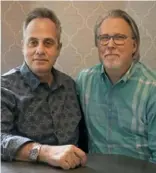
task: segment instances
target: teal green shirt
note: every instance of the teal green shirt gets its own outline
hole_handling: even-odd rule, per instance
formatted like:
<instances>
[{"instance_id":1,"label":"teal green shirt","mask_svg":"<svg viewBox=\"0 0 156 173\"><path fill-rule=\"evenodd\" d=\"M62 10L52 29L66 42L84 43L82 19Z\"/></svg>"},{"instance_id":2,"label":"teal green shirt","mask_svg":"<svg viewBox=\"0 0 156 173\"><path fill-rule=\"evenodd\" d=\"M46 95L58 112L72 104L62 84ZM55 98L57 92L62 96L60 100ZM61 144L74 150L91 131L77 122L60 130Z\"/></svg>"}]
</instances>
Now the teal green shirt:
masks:
<instances>
[{"instance_id":1,"label":"teal green shirt","mask_svg":"<svg viewBox=\"0 0 156 173\"><path fill-rule=\"evenodd\" d=\"M156 74L142 64L139 62L132 65L125 75L113 86L105 73L101 64L95 66L91 68L84 70L78 75L77 82L77 87L83 112L84 113L87 127L89 140L89 153L121 154L145 160L148 160L156 163Z\"/></svg>"}]
</instances>

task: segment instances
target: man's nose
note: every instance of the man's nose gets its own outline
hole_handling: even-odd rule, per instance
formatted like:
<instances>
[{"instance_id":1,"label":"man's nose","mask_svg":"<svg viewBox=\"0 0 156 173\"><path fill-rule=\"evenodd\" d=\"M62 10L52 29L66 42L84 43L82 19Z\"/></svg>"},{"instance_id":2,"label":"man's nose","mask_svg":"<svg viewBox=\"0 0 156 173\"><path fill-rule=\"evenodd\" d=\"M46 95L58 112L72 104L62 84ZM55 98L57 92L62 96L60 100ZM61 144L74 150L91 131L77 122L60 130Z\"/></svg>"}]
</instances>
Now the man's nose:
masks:
<instances>
[{"instance_id":1,"label":"man's nose","mask_svg":"<svg viewBox=\"0 0 156 173\"><path fill-rule=\"evenodd\" d=\"M41 42L40 42L37 47L36 52L39 54L43 54L45 50L44 44Z\"/></svg>"},{"instance_id":2,"label":"man's nose","mask_svg":"<svg viewBox=\"0 0 156 173\"><path fill-rule=\"evenodd\" d=\"M113 38L109 38L111 39L109 40L107 46L110 47L115 47L115 44Z\"/></svg>"}]
</instances>

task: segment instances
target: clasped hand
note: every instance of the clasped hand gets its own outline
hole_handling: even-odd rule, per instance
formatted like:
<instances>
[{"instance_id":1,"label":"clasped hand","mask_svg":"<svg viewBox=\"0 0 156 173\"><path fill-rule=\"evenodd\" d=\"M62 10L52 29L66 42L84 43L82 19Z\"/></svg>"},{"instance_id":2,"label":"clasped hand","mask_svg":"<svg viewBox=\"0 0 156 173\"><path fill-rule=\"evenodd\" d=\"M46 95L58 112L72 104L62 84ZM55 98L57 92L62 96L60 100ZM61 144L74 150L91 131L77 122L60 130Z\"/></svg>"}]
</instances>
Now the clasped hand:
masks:
<instances>
[{"instance_id":1,"label":"clasped hand","mask_svg":"<svg viewBox=\"0 0 156 173\"><path fill-rule=\"evenodd\" d=\"M80 149L73 145L54 146L47 145L43 145L41 148L39 158L39 160L48 163L50 165L63 168L63 169L67 169L74 168L78 166L84 166L86 164L87 158L85 152L84 152Z\"/></svg>"}]
</instances>

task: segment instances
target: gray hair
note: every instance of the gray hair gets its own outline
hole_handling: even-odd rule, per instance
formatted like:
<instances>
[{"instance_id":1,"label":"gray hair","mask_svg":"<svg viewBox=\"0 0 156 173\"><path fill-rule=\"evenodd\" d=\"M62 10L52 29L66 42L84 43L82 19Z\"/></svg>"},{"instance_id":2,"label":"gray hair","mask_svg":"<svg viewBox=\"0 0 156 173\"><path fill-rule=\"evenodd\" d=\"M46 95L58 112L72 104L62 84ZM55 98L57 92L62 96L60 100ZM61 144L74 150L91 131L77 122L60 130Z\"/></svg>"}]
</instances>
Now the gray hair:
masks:
<instances>
[{"instance_id":1,"label":"gray hair","mask_svg":"<svg viewBox=\"0 0 156 173\"><path fill-rule=\"evenodd\" d=\"M58 42L60 45L61 31L61 23L57 16L56 15L53 11L47 8L35 8L35 9L28 13L26 18L23 24L23 35L28 25L33 19L40 18L47 18L51 20L51 21L55 23L57 32Z\"/></svg>"},{"instance_id":2,"label":"gray hair","mask_svg":"<svg viewBox=\"0 0 156 173\"><path fill-rule=\"evenodd\" d=\"M131 29L132 33L132 35L134 38L137 44L137 48L135 53L133 55L133 59L134 57L135 61L139 61L140 57L140 49L139 51L140 43L140 37L139 30L134 20L129 14L122 10L118 9L113 9L115 10L108 11L108 13L104 16L100 17L96 23L95 27L94 27L95 43L96 47L97 45L97 38L99 33L100 27L104 20L110 17L117 18L121 18L125 20L129 25Z\"/></svg>"}]
</instances>

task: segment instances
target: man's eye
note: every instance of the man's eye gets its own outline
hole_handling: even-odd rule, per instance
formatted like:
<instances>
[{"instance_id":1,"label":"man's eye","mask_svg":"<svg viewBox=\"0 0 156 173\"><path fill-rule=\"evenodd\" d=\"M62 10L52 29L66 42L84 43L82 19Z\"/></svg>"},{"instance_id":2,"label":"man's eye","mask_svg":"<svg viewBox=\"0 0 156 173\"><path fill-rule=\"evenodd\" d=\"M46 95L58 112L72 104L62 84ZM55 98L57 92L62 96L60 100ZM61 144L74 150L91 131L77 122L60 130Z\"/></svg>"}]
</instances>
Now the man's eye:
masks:
<instances>
[{"instance_id":1,"label":"man's eye","mask_svg":"<svg viewBox=\"0 0 156 173\"><path fill-rule=\"evenodd\" d=\"M114 39L119 40L124 40L125 38L126 37L121 35L118 35L114 36Z\"/></svg>"},{"instance_id":2,"label":"man's eye","mask_svg":"<svg viewBox=\"0 0 156 173\"><path fill-rule=\"evenodd\" d=\"M102 37L102 39L107 40L110 38L107 36L104 37Z\"/></svg>"},{"instance_id":3,"label":"man's eye","mask_svg":"<svg viewBox=\"0 0 156 173\"><path fill-rule=\"evenodd\" d=\"M30 40L28 43L28 45L32 47L33 46L37 46L38 42L35 40Z\"/></svg>"},{"instance_id":4,"label":"man's eye","mask_svg":"<svg viewBox=\"0 0 156 173\"><path fill-rule=\"evenodd\" d=\"M44 43L46 47L50 47L54 45L56 43L53 41L45 41L45 43Z\"/></svg>"},{"instance_id":5,"label":"man's eye","mask_svg":"<svg viewBox=\"0 0 156 173\"><path fill-rule=\"evenodd\" d=\"M109 40L109 36L103 36L99 39L102 40Z\"/></svg>"}]
</instances>

